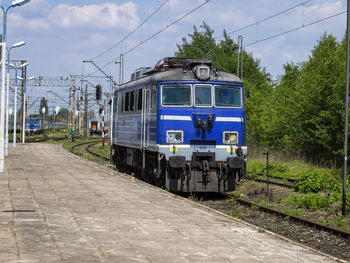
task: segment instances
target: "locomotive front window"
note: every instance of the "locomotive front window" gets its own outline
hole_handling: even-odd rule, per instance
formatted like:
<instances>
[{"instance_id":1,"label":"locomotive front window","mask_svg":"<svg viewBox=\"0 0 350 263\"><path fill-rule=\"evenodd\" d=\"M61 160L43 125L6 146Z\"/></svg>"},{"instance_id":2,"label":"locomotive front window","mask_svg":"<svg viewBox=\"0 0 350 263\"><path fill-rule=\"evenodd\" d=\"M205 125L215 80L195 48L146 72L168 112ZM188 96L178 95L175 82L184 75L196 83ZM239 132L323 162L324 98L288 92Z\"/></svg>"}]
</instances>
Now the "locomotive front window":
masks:
<instances>
[{"instance_id":1,"label":"locomotive front window","mask_svg":"<svg viewBox=\"0 0 350 263\"><path fill-rule=\"evenodd\" d=\"M228 86L215 86L215 106L224 107L241 107L241 89L240 87Z\"/></svg>"},{"instance_id":2,"label":"locomotive front window","mask_svg":"<svg viewBox=\"0 0 350 263\"><path fill-rule=\"evenodd\" d=\"M162 87L162 105L165 106L191 106L192 102L191 101L191 86L189 85L167 85Z\"/></svg>"},{"instance_id":3,"label":"locomotive front window","mask_svg":"<svg viewBox=\"0 0 350 263\"><path fill-rule=\"evenodd\" d=\"M212 89L211 85L196 85L195 88L195 105L198 106L212 106Z\"/></svg>"}]
</instances>

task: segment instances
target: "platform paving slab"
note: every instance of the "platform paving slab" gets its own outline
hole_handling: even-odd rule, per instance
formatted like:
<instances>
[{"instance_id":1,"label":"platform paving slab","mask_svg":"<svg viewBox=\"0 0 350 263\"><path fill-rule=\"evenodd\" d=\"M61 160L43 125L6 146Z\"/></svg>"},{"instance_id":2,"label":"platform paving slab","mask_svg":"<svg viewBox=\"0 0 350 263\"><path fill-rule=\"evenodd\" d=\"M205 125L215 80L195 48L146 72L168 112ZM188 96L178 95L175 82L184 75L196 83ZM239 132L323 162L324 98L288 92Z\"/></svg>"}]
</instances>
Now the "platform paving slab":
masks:
<instances>
[{"instance_id":1,"label":"platform paving slab","mask_svg":"<svg viewBox=\"0 0 350 263\"><path fill-rule=\"evenodd\" d=\"M36 144L18 144L16 149L10 148L10 154L5 163L6 170L0 177L0 262L182 262L307 262L338 262L334 258L305 247L266 231L261 233L258 228L179 197L116 171L82 159L55 145L38 143Z\"/></svg>"}]
</instances>

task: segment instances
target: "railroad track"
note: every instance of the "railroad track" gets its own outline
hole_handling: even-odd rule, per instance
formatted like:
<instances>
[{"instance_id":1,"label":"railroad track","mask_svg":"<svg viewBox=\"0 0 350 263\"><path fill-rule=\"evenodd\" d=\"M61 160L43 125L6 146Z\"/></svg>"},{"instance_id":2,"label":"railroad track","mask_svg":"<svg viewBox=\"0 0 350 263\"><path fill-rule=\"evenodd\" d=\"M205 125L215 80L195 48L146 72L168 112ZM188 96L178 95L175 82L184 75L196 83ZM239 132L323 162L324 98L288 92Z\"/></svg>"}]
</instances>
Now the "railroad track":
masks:
<instances>
[{"instance_id":1,"label":"railroad track","mask_svg":"<svg viewBox=\"0 0 350 263\"><path fill-rule=\"evenodd\" d=\"M291 178L285 178L277 176L269 175L269 184L277 185L280 186L288 188L293 188L293 184L294 184L296 180ZM250 176L246 178L249 180L252 180L263 183L267 183L267 180L264 179L254 178L253 177L251 174ZM279 182L271 180L271 179L282 180L282 182ZM264 174L256 174L259 176L267 176Z\"/></svg>"},{"instance_id":2,"label":"railroad track","mask_svg":"<svg viewBox=\"0 0 350 263\"><path fill-rule=\"evenodd\" d=\"M287 213L279 211L275 209L267 207L254 203L250 201L239 198L233 195L229 195L230 198L233 198L238 202L243 205L251 207L254 206L267 213L269 213L284 218L288 218L293 221L299 223L325 231L332 233L332 234L340 236L344 238L350 238L350 232L339 230L332 227L308 220L297 216L291 215Z\"/></svg>"},{"instance_id":3,"label":"railroad track","mask_svg":"<svg viewBox=\"0 0 350 263\"><path fill-rule=\"evenodd\" d=\"M42 142L48 141L46 140L48 139L40 138L26 138L25 141L27 143Z\"/></svg>"},{"instance_id":4,"label":"railroad track","mask_svg":"<svg viewBox=\"0 0 350 263\"><path fill-rule=\"evenodd\" d=\"M95 156L103 159L107 161L111 161L109 160L111 159L104 156L98 154L92 151L91 150L90 148L94 145L100 142L99 140L97 143L90 144L86 147L86 151L91 154Z\"/></svg>"},{"instance_id":5,"label":"railroad track","mask_svg":"<svg viewBox=\"0 0 350 263\"><path fill-rule=\"evenodd\" d=\"M27 143L43 142L50 140L59 141L61 141L66 139L68 138L58 137L60 138L47 137L45 138L26 138L25 141ZM81 137L76 138L78 139ZM17 142L19 142L18 140Z\"/></svg>"},{"instance_id":6,"label":"railroad track","mask_svg":"<svg viewBox=\"0 0 350 263\"><path fill-rule=\"evenodd\" d=\"M101 140L96 140L98 141L93 141L81 143L75 145L71 147L71 152L75 153L74 152L74 149L79 148L77 147L85 146L85 150L90 154L103 159L107 161L110 161L110 159L106 157L96 153L91 150L90 148L95 145L101 142Z\"/></svg>"}]
</instances>

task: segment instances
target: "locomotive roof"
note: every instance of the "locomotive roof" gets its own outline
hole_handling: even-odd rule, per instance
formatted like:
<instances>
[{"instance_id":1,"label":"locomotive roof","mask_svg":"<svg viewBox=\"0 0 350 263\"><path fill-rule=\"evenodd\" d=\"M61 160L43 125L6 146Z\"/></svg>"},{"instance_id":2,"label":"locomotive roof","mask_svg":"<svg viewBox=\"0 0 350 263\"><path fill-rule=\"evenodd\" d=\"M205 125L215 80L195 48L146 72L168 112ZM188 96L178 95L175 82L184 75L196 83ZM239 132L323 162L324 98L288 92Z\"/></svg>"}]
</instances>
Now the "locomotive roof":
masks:
<instances>
[{"instance_id":1,"label":"locomotive roof","mask_svg":"<svg viewBox=\"0 0 350 263\"><path fill-rule=\"evenodd\" d=\"M183 64L178 63L179 60L176 60L176 64L171 65L167 64L167 66L163 68L164 67L159 66L159 62L154 68L141 68L142 72L137 80L132 80L118 87L118 89L122 89L136 86L141 86L150 83L164 81L176 81L197 80L192 70L195 65L207 65L211 68L210 73L210 81L216 81L242 83L242 80L233 74L218 70L214 70L211 66L212 64L210 60L198 59L180 59L180 61L183 61ZM162 61L169 59L178 59L176 58L166 58Z\"/></svg>"}]
</instances>

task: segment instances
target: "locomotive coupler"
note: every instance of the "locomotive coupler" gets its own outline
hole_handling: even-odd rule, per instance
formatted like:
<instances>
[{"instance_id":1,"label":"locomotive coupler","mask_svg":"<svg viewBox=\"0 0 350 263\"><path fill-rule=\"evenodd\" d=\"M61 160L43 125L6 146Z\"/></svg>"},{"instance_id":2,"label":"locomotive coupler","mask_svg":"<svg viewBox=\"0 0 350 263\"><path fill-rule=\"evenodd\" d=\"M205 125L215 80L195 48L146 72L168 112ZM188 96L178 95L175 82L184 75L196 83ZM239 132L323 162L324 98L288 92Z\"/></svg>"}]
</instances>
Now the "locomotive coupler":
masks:
<instances>
[{"instance_id":1,"label":"locomotive coupler","mask_svg":"<svg viewBox=\"0 0 350 263\"><path fill-rule=\"evenodd\" d=\"M202 163L203 168L202 177L202 182L205 184L207 184L209 180L208 181L209 173L210 167L209 169L209 164L208 160L203 160Z\"/></svg>"}]
</instances>

